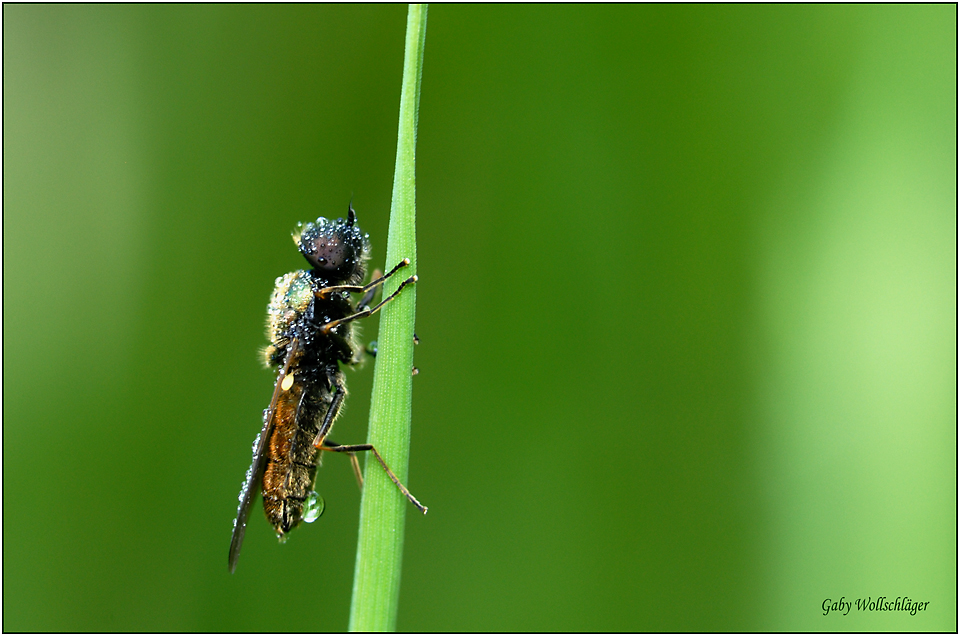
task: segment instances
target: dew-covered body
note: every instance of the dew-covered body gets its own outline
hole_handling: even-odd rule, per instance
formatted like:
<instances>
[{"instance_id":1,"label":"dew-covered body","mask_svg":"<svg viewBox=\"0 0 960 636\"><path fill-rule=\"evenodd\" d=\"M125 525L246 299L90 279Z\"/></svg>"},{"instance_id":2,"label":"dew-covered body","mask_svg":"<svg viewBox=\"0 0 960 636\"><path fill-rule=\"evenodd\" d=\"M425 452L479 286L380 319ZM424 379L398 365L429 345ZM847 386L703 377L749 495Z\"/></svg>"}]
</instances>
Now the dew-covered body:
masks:
<instances>
[{"instance_id":1,"label":"dew-covered body","mask_svg":"<svg viewBox=\"0 0 960 636\"><path fill-rule=\"evenodd\" d=\"M313 443L328 412L333 404L337 389L346 398L346 381L339 364L357 364L360 348L354 340L354 323L341 324L329 333L319 333L324 324L356 313L348 292L337 292L318 298L316 293L333 285L360 283L352 278L344 281L326 279L309 270L301 270L278 278L268 309L268 338L271 343L264 351L265 363L279 371L286 361L293 338L297 338L299 344L285 377L293 377L289 389L280 392L275 411L273 429L269 439L262 486L265 514L281 538L301 522L303 505L313 489L321 452ZM356 273L362 280L363 268L361 264Z\"/></svg>"},{"instance_id":2,"label":"dew-covered body","mask_svg":"<svg viewBox=\"0 0 960 636\"><path fill-rule=\"evenodd\" d=\"M357 344L353 320L370 315L399 293L403 287L416 281L415 275L403 281L396 291L371 310L368 306L375 288L409 262L406 258L390 272L362 288L369 250L369 239L356 224L355 212L350 208L348 218L331 221L323 218L299 226L292 237L312 268L292 272L278 278L268 306L267 337L270 343L263 351L265 364L278 371L271 404L264 412L263 428L254 443L252 463L245 478L230 548L229 567L231 572L235 569L251 505L258 491L262 491L265 514L280 539L304 520L305 506L314 508L309 515L315 519L317 495L313 491L322 449L336 452L372 451L397 486L421 511L427 512L395 477L372 445L339 446L326 439L346 396L346 382L340 365L356 365L363 349ZM349 294L367 292L355 306Z\"/></svg>"}]
</instances>

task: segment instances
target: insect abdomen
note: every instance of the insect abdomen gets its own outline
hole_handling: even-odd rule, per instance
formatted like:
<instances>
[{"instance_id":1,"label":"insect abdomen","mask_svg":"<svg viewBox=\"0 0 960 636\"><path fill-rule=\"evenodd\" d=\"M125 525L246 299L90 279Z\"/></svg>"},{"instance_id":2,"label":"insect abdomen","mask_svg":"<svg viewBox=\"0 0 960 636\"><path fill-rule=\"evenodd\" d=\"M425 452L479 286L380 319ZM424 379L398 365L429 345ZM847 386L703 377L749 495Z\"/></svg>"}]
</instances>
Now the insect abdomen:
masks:
<instances>
[{"instance_id":1,"label":"insect abdomen","mask_svg":"<svg viewBox=\"0 0 960 636\"><path fill-rule=\"evenodd\" d=\"M288 391L283 392L278 400L275 416L275 424L267 450L267 461L263 478L263 491L264 507L267 518L281 537L299 524L302 519L304 502L313 489L317 467L320 462L319 451L312 444L318 431L321 414L319 407L325 403L319 396L304 395L305 385L295 381Z\"/></svg>"}]
</instances>

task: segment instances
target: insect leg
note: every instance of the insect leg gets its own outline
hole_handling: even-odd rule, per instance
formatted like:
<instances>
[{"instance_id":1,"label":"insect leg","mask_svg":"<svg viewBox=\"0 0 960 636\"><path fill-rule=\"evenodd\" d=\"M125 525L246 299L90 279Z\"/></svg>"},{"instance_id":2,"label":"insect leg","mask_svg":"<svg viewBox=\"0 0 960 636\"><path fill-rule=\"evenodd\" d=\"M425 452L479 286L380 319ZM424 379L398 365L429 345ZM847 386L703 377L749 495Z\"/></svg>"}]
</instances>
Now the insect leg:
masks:
<instances>
[{"instance_id":1,"label":"insect leg","mask_svg":"<svg viewBox=\"0 0 960 636\"><path fill-rule=\"evenodd\" d=\"M419 502L399 480L385 462L380 454L372 444L360 444L358 445L324 446L322 450L334 452L339 452L352 453L364 451L371 451L374 455L388 476L407 499L424 514L429 510Z\"/></svg>"},{"instance_id":2,"label":"insect leg","mask_svg":"<svg viewBox=\"0 0 960 636\"><path fill-rule=\"evenodd\" d=\"M399 262L390 272L385 275L377 277L365 286L360 286L346 285L326 287L315 292L316 296L321 298L335 292L342 291L346 291L352 293L368 292L374 289L383 283L393 275L401 268L410 264L410 258L406 258ZM372 295L366 299L367 304L372 299Z\"/></svg>"},{"instance_id":3,"label":"insect leg","mask_svg":"<svg viewBox=\"0 0 960 636\"><path fill-rule=\"evenodd\" d=\"M369 306L373 299L376 293L376 287L368 290L358 303L357 308ZM382 273L379 269L374 271L371 277L371 281L380 277L381 277Z\"/></svg>"},{"instance_id":4,"label":"insect leg","mask_svg":"<svg viewBox=\"0 0 960 636\"><path fill-rule=\"evenodd\" d=\"M374 307L363 310L349 316L329 322L324 325L320 328L320 333L327 334L338 325L369 316L375 313L387 303L398 295L406 285L416 283L419 278L415 275L404 280L394 292L384 299Z\"/></svg>"},{"instance_id":5,"label":"insect leg","mask_svg":"<svg viewBox=\"0 0 960 636\"><path fill-rule=\"evenodd\" d=\"M339 445L326 439L334 421L340 410L345 394L341 386L335 382L332 383L335 388L334 395L326 415L318 433L314 440L313 445L319 448L324 446L331 447L339 447ZM355 453L349 453L352 465L360 488L362 489L363 485L363 478Z\"/></svg>"},{"instance_id":6,"label":"insect leg","mask_svg":"<svg viewBox=\"0 0 960 636\"><path fill-rule=\"evenodd\" d=\"M348 454L360 489L362 490L363 486L363 479L356 454L352 452L346 454ZM326 447L337 447L341 445L328 439L324 439L322 444Z\"/></svg>"},{"instance_id":7,"label":"insect leg","mask_svg":"<svg viewBox=\"0 0 960 636\"><path fill-rule=\"evenodd\" d=\"M342 387L338 384L334 383L335 391L330 405L328 409L323 422L313 442L314 447L321 447L332 426L334 421L338 414L346 394Z\"/></svg>"}]
</instances>

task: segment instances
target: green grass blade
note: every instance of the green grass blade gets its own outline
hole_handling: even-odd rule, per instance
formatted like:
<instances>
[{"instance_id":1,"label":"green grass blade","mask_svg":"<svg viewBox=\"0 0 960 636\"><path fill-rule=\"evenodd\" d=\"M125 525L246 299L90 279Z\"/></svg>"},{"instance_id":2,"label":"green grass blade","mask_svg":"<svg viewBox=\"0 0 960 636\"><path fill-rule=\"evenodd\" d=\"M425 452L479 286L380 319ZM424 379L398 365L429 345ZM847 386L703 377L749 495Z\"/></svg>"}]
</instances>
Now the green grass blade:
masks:
<instances>
[{"instance_id":1,"label":"green grass blade","mask_svg":"<svg viewBox=\"0 0 960 636\"><path fill-rule=\"evenodd\" d=\"M349 627L351 631L394 631L397 619L405 515L408 502L384 473L374 458L368 456L361 507L357 557ZM411 285L382 310L368 434L368 441L376 447L401 481L406 484L409 453L412 390L413 338L415 318L416 285ZM427 5L409 5L408 14L396 160L385 272L404 258L411 258L411 265L389 280L383 291L384 297L396 289L402 279L416 273L415 153L421 72L427 14Z\"/></svg>"}]
</instances>

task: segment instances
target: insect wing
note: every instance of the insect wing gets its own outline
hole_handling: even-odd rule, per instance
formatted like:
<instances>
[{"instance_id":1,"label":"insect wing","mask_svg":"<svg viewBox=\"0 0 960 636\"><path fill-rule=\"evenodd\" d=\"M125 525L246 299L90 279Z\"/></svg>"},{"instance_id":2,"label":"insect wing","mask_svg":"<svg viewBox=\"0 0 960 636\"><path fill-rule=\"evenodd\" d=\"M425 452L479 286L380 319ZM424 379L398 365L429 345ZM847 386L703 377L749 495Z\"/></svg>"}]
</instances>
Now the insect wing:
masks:
<instances>
[{"instance_id":1,"label":"insect wing","mask_svg":"<svg viewBox=\"0 0 960 636\"><path fill-rule=\"evenodd\" d=\"M271 402L264 419L264 423L260 433L254 444L252 463L247 472L236 517L229 551L228 564L230 574L235 571L243 541L247 522L253 501L259 491L266 462L266 451L275 421L276 409L282 387L291 363L299 349L298 339L294 338L290 345L286 361L282 370L277 378Z\"/></svg>"},{"instance_id":2,"label":"insect wing","mask_svg":"<svg viewBox=\"0 0 960 636\"><path fill-rule=\"evenodd\" d=\"M266 457L266 449L271 432L273 416L271 416L265 423L255 443L252 463L246 474L246 480L242 489L240 503L235 521L229 552L229 572L233 573L236 567L245 532L251 506L260 488Z\"/></svg>"}]
</instances>

